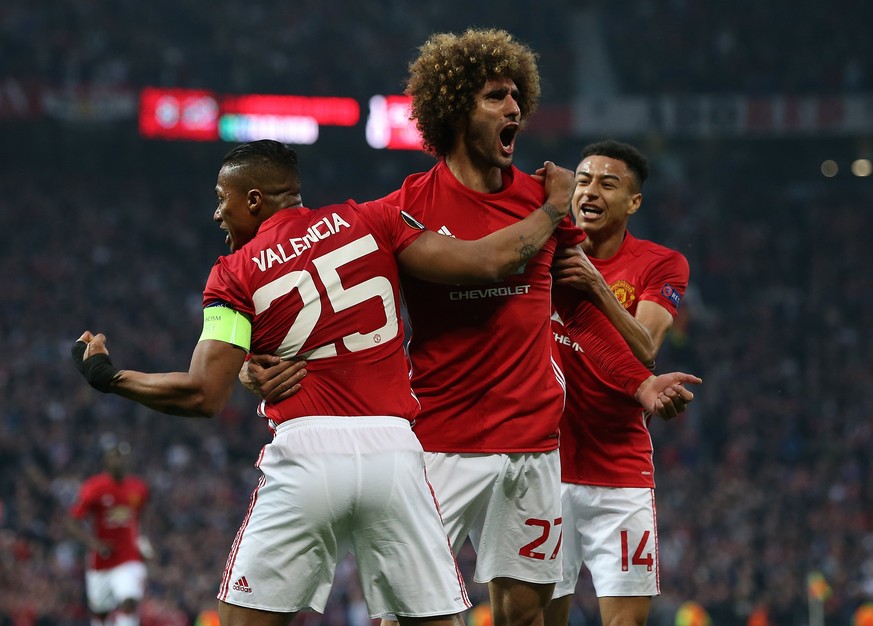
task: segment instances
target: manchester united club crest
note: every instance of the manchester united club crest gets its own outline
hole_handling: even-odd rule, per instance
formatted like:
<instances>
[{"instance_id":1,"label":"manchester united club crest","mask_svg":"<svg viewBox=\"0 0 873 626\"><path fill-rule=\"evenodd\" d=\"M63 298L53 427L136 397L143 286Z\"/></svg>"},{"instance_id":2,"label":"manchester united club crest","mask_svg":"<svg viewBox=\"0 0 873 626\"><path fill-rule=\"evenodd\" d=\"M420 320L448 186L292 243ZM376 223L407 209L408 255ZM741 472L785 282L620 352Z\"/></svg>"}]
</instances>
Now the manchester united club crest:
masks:
<instances>
[{"instance_id":1,"label":"manchester united club crest","mask_svg":"<svg viewBox=\"0 0 873 626\"><path fill-rule=\"evenodd\" d=\"M609 285L620 304L626 309L630 308L636 299L635 288L633 285L623 280L619 280Z\"/></svg>"}]
</instances>

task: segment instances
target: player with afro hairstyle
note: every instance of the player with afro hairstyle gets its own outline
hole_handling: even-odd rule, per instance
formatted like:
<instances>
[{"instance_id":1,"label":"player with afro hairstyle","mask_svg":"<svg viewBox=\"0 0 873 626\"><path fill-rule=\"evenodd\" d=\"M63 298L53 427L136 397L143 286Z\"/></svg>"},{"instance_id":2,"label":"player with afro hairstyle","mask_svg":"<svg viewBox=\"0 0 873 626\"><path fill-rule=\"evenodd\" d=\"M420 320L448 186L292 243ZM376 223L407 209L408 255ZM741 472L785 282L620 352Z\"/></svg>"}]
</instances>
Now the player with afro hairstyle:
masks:
<instances>
[{"instance_id":1,"label":"player with afro hairstyle","mask_svg":"<svg viewBox=\"0 0 873 626\"><path fill-rule=\"evenodd\" d=\"M442 158L449 152L457 136L455 125L464 120L475 103L475 96L487 79L498 77L507 77L513 80L518 88L520 96L517 102L523 123L535 112L540 95L540 81L536 62L537 56L530 48L514 39L512 35L503 30L489 29L481 30L469 29L459 36L447 33L435 34L420 47L420 54L409 66L409 78L405 93L413 98L411 114L423 139L423 147L431 154Z\"/></svg>"}]
</instances>

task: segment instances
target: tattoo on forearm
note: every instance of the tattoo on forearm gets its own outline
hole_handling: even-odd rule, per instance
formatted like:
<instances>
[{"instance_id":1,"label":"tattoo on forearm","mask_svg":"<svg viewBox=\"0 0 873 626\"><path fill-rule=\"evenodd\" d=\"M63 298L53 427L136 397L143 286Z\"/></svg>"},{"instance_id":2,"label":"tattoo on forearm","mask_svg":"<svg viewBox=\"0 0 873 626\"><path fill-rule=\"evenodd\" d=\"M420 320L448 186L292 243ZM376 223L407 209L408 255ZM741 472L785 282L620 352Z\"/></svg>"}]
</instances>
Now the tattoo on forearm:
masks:
<instances>
[{"instance_id":1,"label":"tattoo on forearm","mask_svg":"<svg viewBox=\"0 0 873 626\"><path fill-rule=\"evenodd\" d=\"M519 263L523 264L532 257L539 251L539 247L532 242L521 236L520 241L520 245L518 249L519 259ZM561 222L565 214L559 211L553 204L546 202L539 209L545 212L551 220L553 227Z\"/></svg>"},{"instance_id":2,"label":"tattoo on forearm","mask_svg":"<svg viewBox=\"0 0 873 626\"><path fill-rule=\"evenodd\" d=\"M539 248L523 238L521 238L520 245L518 250L519 256L519 265L524 263L538 252Z\"/></svg>"},{"instance_id":3,"label":"tattoo on forearm","mask_svg":"<svg viewBox=\"0 0 873 626\"><path fill-rule=\"evenodd\" d=\"M542 210L549 216L553 224L556 225L561 222L566 213L558 210L554 205L549 202L545 202L540 208Z\"/></svg>"}]
</instances>

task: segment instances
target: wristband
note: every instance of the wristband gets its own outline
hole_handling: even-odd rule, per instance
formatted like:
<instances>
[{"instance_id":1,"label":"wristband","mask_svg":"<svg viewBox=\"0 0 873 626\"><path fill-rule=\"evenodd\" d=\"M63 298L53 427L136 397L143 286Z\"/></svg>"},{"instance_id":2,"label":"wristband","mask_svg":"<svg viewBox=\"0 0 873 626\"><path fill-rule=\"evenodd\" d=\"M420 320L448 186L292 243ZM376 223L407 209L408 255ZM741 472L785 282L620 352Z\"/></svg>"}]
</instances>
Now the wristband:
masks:
<instances>
[{"instance_id":1,"label":"wristband","mask_svg":"<svg viewBox=\"0 0 873 626\"><path fill-rule=\"evenodd\" d=\"M87 348L87 344L80 340L75 343L71 350L74 362L77 368L83 375L89 384L94 388L104 393L109 393L112 381L121 370L114 367L108 355L106 354L97 354L89 357L83 360L84 354Z\"/></svg>"}]
</instances>

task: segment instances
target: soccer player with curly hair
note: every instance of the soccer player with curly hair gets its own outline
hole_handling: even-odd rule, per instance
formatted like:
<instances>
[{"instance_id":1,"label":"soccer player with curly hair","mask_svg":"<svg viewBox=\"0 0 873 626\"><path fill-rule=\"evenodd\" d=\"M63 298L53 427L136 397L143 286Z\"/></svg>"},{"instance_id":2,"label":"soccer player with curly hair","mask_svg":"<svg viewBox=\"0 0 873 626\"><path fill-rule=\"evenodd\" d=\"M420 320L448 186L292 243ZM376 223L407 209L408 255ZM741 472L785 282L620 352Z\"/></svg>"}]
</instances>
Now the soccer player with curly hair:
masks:
<instances>
[{"instance_id":1,"label":"soccer player with curly hair","mask_svg":"<svg viewBox=\"0 0 873 626\"><path fill-rule=\"evenodd\" d=\"M428 476L440 503L443 521L457 553L468 536L477 552L474 580L488 584L494 623L498 626L540 625L555 582L561 579L561 518L558 425L564 402L564 379L553 352L550 322L552 299L550 268L555 249L578 245L584 235L567 219L540 253L531 258L522 271L495 284L473 288L438 285L403 275L402 284L412 330L408 348L413 388L423 407L414 428L426 452ZM517 134L536 109L541 89L535 53L504 30L470 29L459 35L441 32L428 39L410 65L406 92L412 96L412 113L427 151L440 160L429 172L408 176L400 189L385 198L444 234L467 239L533 211L543 203L543 186L512 164ZM627 393L650 409L675 415L692 395L677 382L697 380L681 373L657 378L636 359L606 316L576 293L555 291L555 301L573 337Z\"/></svg>"},{"instance_id":2,"label":"soccer player with curly hair","mask_svg":"<svg viewBox=\"0 0 873 626\"><path fill-rule=\"evenodd\" d=\"M515 84L520 124L524 123L536 110L540 93L540 84L535 54L504 31L492 30L469 30L460 38L450 34L436 34L422 46L420 55L410 66L410 74L406 91L413 99L411 117L416 120L426 150L435 156L442 157L448 155L459 136L456 125L464 121L473 107L480 89L490 78L505 77Z\"/></svg>"}]
</instances>

